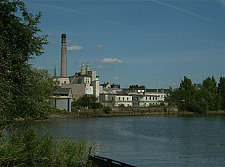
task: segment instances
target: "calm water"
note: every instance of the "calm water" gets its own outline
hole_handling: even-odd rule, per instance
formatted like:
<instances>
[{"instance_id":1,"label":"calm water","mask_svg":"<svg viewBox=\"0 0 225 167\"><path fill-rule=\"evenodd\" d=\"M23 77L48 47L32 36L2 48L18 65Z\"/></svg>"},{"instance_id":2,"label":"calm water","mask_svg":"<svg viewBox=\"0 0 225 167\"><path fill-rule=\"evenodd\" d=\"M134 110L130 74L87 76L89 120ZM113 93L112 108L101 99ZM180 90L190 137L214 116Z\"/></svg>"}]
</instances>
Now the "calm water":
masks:
<instances>
[{"instance_id":1,"label":"calm water","mask_svg":"<svg viewBox=\"0 0 225 167\"><path fill-rule=\"evenodd\" d=\"M141 167L161 167L165 166L190 167L199 167L208 166L212 167L221 166L225 166L225 117L218 116L210 117L170 117L162 116L158 117L126 117L104 118L92 118L76 119L56 120L40 122L36 122L36 126L40 126L44 124L56 137L66 134L69 138L76 140L81 140L83 139L94 142L98 145L97 155L103 156Z\"/></svg>"}]
</instances>

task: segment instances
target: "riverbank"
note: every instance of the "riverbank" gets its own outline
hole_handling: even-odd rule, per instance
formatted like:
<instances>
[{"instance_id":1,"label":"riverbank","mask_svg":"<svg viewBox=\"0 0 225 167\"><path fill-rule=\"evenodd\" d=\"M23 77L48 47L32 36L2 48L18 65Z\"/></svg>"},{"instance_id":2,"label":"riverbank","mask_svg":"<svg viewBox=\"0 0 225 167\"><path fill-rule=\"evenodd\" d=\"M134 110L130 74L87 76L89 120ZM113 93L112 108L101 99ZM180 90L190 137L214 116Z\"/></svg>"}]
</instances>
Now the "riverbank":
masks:
<instances>
[{"instance_id":1,"label":"riverbank","mask_svg":"<svg viewBox=\"0 0 225 167\"><path fill-rule=\"evenodd\" d=\"M66 111L55 111L48 115L47 119L56 119L75 118L83 118L102 117L112 117L131 116L144 116L163 115L180 115L178 116L187 115L219 115L224 114L225 116L225 111L219 110L221 111L207 111L207 112L203 114L193 113L195 112L182 111L178 111L178 109L174 107L165 107L139 108L121 108L117 107L111 109L113 110L105 112L104 110L96 109L97 110L89 109L82 109L70 112Z\"/></svg>"}]
</instances>

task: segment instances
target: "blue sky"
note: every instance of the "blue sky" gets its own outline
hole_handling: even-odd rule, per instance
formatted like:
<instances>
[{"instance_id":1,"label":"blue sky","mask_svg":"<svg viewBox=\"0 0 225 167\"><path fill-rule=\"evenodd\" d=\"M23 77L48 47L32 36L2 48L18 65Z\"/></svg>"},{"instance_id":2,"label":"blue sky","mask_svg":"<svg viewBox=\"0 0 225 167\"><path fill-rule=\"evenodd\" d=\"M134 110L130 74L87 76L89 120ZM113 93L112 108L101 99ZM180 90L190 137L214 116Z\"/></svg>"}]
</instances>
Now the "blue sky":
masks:
<instances>
[{"instance_id":1,"label":"blue sky","mask_svg":"<svg viewBox=\"0 0 225 167\"><path fill-rule=\"evenodd\" d=\"M30 12L35 13L41 10L43 14L42 22L39 26L42 30L44 34L49 34L48 39L50 43L45 46L45 53L41 56L29 62L38 68L44 68L53 74L54 65L56 66L58 75L60 75L61 33L67 34L67 65L68 75L72 75L80 70L81 62L89 63L92 70L96 70L101 83L107 82L119 84L123 87L127 87L132 84L144 85L149 88L159 88L178 87L180 82L184 76L191 78L194 83L199 83L204 79L213 75L218 81L220 76L225 76L224 66L225 58L225 0L179 0L151 0L147 1L109 0L96 1L56 0L25 0L26 6Z\"/></svg>"}]
</instances>

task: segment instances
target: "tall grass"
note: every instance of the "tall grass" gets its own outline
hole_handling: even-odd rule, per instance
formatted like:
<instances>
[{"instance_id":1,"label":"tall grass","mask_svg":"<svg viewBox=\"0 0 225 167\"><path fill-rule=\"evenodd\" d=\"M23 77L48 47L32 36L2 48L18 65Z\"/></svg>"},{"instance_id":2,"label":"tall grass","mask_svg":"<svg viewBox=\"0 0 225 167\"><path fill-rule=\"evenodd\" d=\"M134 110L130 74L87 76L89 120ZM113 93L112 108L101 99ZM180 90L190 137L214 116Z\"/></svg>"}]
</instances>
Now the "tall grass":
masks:
<instances>
[{"instance_id":1,"label":"tall grass","mask_svg":"<svg viewBox=\"0 0 225 167\"><path fill-rule=\"evenodd\" d=\"M0 166L37 166L52 167L57 166L78 167L89 167L93 165L88 161L88 157L90 156L92 147L87 144L88 143L83 141L78 143L74 141L71 141L66 138L63 138L59 140L55 140L51 134L44 133L41 137L34 129L29 128L21 130L13 130L8 137L3 135L0 139Z\"/></svg>"}]
</instances>

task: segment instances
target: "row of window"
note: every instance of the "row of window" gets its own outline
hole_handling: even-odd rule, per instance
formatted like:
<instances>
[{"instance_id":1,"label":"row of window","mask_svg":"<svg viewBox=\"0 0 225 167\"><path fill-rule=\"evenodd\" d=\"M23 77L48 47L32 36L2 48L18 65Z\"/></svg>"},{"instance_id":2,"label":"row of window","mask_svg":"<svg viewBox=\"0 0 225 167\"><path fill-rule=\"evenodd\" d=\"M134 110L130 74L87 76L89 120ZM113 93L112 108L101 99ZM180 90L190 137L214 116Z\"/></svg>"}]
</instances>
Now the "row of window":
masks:
<instances>
[{"instance_id":1,"label":"row of window","mask_svg":"<svg viewBox=\"0 0 225 167\"><path fill-rule=\"evenodd\" d=\"M133 103L133 106L139 106L141 104L137 103ZM156 105L158 103L149 103L149 105ZM148 106L145 102L144 106Z\"/></svg>"},{"instance_id":2,"label":"row of window","mask_svg":"<svg viewBox=\"0 0 225 167\"><path fill-rule=\"evenodd\" d=\"M128 98L122 97L124 98L120 97L119 96L119 100L125 100L125 98L128 102L129 98L127 97Z\"/></svg>"},{"instance_id":3,"label":"row of window","mask_svg":"<svg viewBox=\"0 0 225 167\"><path fill-rule=\"evenodd\" d=\"M157 97L147 97L144 99L149 100L157 100Z\"/></svg>"},{"instance_id":4,"label":"row of window","mask_svg":"<svg viewBox=\"0 0 225 167\"><path fill-rule=\"evenodd\" d=\"M159 98L155 97L145 97L145 100L156 100ZM128 102L129 98L130 97L119 97L119 100L124 100L122 101L127 100ZM140 100L143 98L138 97L134 98L133 96L132 99L133 100ZM114 100L113 96L112 99L113 100Z\"/></svg>"}]
</instances>

